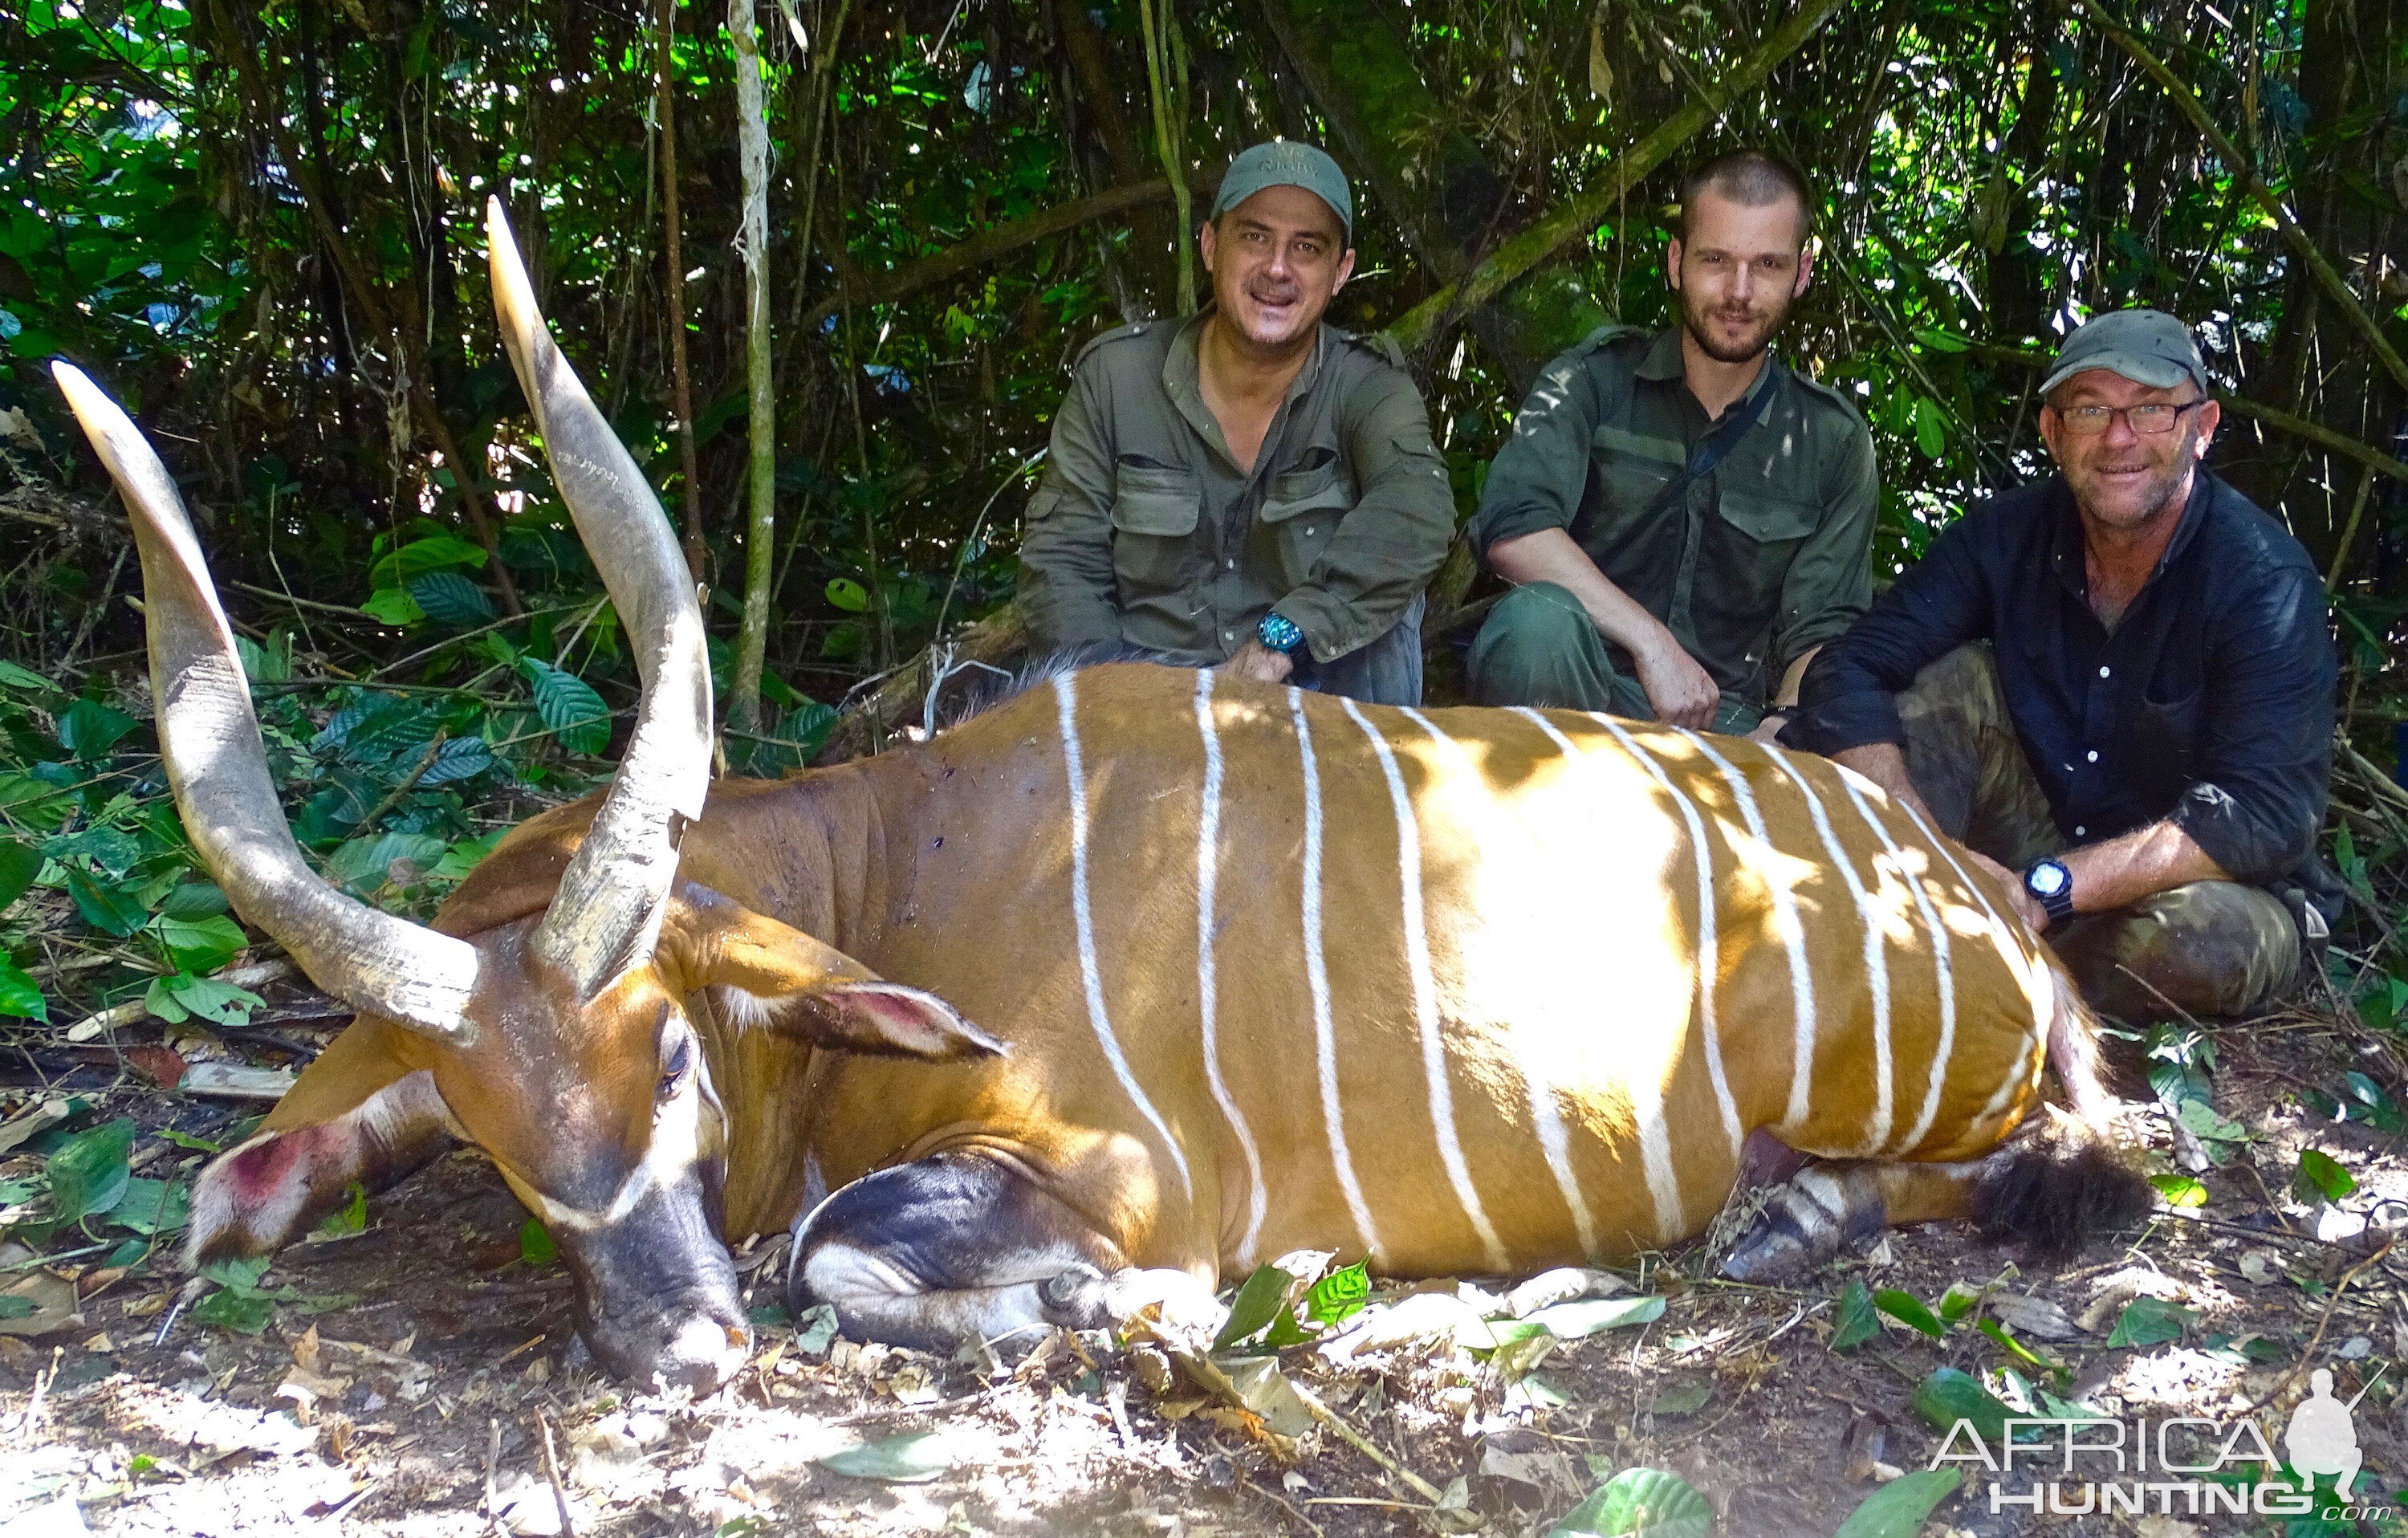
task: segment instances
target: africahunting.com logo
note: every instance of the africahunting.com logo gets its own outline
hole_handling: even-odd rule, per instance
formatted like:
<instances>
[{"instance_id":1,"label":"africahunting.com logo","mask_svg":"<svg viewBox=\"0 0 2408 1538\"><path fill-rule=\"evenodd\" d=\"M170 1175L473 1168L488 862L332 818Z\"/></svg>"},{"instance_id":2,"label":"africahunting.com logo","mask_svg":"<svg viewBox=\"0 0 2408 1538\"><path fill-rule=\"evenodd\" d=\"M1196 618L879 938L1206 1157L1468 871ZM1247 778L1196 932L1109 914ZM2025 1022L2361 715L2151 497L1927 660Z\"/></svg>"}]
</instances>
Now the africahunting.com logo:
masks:
<instances>
[{"instance_id":1,"label":"africahunting.com logo","mask_svg":"<svg viewBox=\"0 0 2408 1538\"><path fill-rule=\"evenodd\" d=\"M2287 1459L2276 1456L2264 1429L2254 1416L2225 1422L2198 1417L2004 1418L1990 1435L1970 1419L1956 1420L1928 1467L1979 1465L1987 1471L1987 1509L1993 1516L2014 1507L2056 1516L2107 1514L2211 1516L2219 1514L2296 1516L2313 1514L2328 1521L2384 1520L2393 1513L2392 1504L2360 1504L2354 1496L2362 1459L2352 1414L2366 1389L2345 1403L2333 1398L2331 1373L2319 1368L2312 1375L2310 1395L2295 1408L2282 1435Z\"/></svg>"}]
</instances>

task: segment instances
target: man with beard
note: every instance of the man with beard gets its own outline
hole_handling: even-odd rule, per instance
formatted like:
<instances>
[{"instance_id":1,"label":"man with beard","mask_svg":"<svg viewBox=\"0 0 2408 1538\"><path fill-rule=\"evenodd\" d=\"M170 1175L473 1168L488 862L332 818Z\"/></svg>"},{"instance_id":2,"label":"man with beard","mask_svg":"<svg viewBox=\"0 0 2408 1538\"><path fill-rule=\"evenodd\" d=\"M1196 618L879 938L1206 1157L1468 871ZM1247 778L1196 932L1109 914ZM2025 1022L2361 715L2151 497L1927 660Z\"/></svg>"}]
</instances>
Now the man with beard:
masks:
<instances>
[{"instance_id":1,"label":"man with beard","mask_svg":"<svg viewBox=\"0 0 2408 1538\"><path fill-rule=\"evenodd\" d=\"M1805 662L1863 611L1870 597L1869 554L1878 496L1873 447L1861 417L1839 394L1782 366L1768 347L1810 280L1808 194L1796 171L1762 152L1727 152L1684 180L1678 228L1665 257L1682 323L1651 337L1624 326L1607 326L1551 363L1526 398L1486 481L1471 537L1490 568L1517 585L1496 603L1469 654L1469 693L1482 704L1573 707L1730 733L1775 730L1764 721L1792 707Z\"/></svg>"},{"instance_id":2,"label":"man with beard","mask_svg":"<svg viewBox=\"0 0 2408 1538\"><path fill-rule=\"evenodd\" d=\"M1389 704L1420 701L1422 590L1443 559L1454 529L1454 498L1418 394L1395 348L1324 325L1322 316L1353 270L1350 190L1336 163L1312 145L1277 140L1241 152L1225 176L1198 239L1213 302L1184 321L1132 325L1102 336L1079 356L1072 387L1054 420L1047 472L1027 510L1018 594L1035 642L1052 650L1139 648L1172 661Z\"/></svg>"},{"instance_id":3,"label":"man with beard","mask_svg":"<svg viewBox=\"0 0 2408 1538\"><path fill-rule=\"evenodd\" d=\"M2040 429L2058 472L2044 482L2000 495L1953 524L1847 634L1826 646L1804 680L1804 706L1781 740L1834 756L1967 845L2027 920L2046 935L2094 1006L2128 1018L2250 1015L2286 994L2341 895L2313 853L2325 805L2336 671L2322 581L2304 551L2277 523L2201 466L2220 416L2189 328L2157 310L2131 309L2095 318L2070 336L2042 383Z\"/></svg>"}]
</instances>

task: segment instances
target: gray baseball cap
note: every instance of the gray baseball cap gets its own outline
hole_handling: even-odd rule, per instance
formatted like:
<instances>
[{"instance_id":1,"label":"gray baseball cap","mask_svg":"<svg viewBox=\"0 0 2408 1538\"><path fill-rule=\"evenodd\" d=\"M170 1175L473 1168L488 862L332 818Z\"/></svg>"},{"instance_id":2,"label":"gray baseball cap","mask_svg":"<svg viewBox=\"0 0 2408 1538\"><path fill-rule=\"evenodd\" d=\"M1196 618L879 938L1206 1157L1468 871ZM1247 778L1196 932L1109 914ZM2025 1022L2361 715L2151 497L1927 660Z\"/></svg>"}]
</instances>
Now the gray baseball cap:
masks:
<instances>
[{"instance_id":1,"label":"gray baseball cap","mask_svg":"<svg viewBox=\"0 0 2408 1538\"><path fill-rule=\"evenodd\" d=\"M1293 185L1319 196L1340 218L1345 239L1352 244L1352 198L1346 178L1334 160L1324 150L1301 142L1280 139L1250 147L1235 157L1222 180L1207 218L1211 220L1268 186Z\"/></svg>"},{"instance_id":2,"label":"gray baseball cap","mask_svg":"<svg viewBox=\"0 0 2408 1538\"><path fill-rule=\"evenodd\" d=\"M2157 388L2172 388L2187 379L2204 394L2210 391L2204 362L2189 327L2173 316L2158 310L2136 308L2097 316L2075 330L2065 341L2040 389L2044 395L2073 376L2091 369L2107 369L2137 383Z\"/></svg>"}]
</instances>

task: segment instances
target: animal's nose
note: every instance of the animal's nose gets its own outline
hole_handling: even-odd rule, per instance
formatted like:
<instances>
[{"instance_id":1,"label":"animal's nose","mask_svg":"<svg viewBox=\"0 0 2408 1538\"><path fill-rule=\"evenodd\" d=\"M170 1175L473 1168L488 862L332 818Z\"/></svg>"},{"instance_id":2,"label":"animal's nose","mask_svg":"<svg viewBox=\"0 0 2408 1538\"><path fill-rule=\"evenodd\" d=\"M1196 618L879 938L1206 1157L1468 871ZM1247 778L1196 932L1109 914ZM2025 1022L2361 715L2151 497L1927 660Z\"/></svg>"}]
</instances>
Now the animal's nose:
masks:
<instances>
[{"instance_id":1,"label":"animal's nose","mask_svg":"<svg viewBox=\"0 0 2408 1538\"><path fill-rule=\"evenodd\" d=\"M752 1337L747 1328L700 1316L683 1323L661 1352L655 1363L655 1375L664 1387L683 1387L697 1395L710 1391L733 1374L749 1356Z\"/></svg>"}]
</instances>

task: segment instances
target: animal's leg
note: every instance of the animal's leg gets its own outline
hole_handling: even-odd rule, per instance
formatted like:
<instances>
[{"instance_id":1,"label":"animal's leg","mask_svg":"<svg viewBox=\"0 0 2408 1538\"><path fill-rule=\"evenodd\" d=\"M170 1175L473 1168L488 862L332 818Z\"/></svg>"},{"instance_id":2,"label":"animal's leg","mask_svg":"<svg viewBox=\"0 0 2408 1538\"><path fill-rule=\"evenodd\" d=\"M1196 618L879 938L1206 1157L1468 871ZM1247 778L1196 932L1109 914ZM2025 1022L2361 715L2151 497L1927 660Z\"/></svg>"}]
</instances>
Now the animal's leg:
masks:
<instances>
[{"instance_id":1,"label":"animal's leg","mask_svg":"<svg viewBox=\"0 0 2408 1538\"><path fill-rule=\"evenodd\" d=\"M1722 1265L1724 1274L1738 1281L1771 1281L1869 1243L1888 1225L1970 1214L1981 1163L1911 1165L1872 1161L1819 1163L1799 1171L1782 1186Z\"/></svg>"},{"instance_id":2,"label":"animal's leg","mask_svg":"<svg viewBox=\"0 0 2408 1538\"><path fill-rule=\"evenodd\" d=\"M832 1304L848 1334L925 1349L949 1349L970 1338L993 1341L1039 1327L1099 1328L1114 1323L1150 1302L1164 1301L1167 1312L1207 1318L1218 1314L1209 1284L1183 1272L1130 1268L1120 1249L1080 1215L1017 1171L979 1154L951 1151L876 1172L842 1187L797 1224L791 1287L797 1311L816 1301Z\"/></svg>"}]
</instances>

